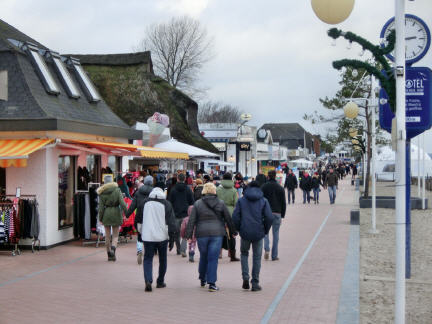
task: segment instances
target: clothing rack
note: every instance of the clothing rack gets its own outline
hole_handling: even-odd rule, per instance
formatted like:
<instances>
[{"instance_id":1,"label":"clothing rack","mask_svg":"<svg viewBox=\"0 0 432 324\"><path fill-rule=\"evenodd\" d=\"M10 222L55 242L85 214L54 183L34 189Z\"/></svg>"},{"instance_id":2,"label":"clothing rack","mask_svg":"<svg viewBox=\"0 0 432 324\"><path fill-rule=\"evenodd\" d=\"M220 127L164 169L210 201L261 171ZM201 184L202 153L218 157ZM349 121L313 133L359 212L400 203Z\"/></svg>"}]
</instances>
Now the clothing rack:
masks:
<instances>
[{"instance_id":1,"label":"clothing rack","mask_svg":"<svg viewBox=\"0 0 432 324\"><path fill-rule=\"evenodd\" d=\"M14 247L12 251L11 252L12 256L20 255L21 253L21 252L18 246L18 243L12 244L9 242L6 242L1 244L2 245L11 245ZM2 206L7 207L11 207L11 209L14 205L14 203L12 202L0 202L0 211ZM0 251L0 252L4 252L8 253L8 251ZM14 197L13 195L9 195L9 196ZM7 196L5 195L1 196L3 197Z\"/></svg>"}]
</instances>

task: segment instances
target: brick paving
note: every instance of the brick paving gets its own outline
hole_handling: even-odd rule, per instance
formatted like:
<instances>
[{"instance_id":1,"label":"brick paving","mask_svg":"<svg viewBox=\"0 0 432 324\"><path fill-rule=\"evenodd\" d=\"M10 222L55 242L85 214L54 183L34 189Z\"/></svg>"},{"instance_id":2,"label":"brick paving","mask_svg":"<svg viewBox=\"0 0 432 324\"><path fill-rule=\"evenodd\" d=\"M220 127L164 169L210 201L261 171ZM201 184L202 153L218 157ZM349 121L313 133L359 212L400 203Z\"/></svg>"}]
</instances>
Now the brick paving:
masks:
<instances>
[{"instance_id":1,"label":"brick paving","mask_svg":"<svg viewBox=\"0 0 432 324\"><path fill-rule=\"evenodd\" d=\"M130 320L145 323L259 323L300 259L327 215L331 213L326 224L271 317L269 323L335 323L349 235L349 213L353 199L353 190L347 180L342 182L336 204L330 207L327 191L321 191L320 205L303 205L298 198L295 205L289 205L281 227L279 249L280 261L263 261L260 278L263 292L242 291L240 262L229 262L224 250L224 257L219 263L217 284L222 289L215 294L199 287L197 269L198 263L190 264L187 260L170 252L168 257L167 288L161 289L154 288L152 293L144 293L143 269L136 264L135 243L122 244L118 249L118 262L106 262L106 254L103 247L83 246L76 242L33 254L24 250L22 255L14 257L0 253L0 323L124 323ZM157 260L154 265L157 274Z\"/></svg>"}]
</instances>

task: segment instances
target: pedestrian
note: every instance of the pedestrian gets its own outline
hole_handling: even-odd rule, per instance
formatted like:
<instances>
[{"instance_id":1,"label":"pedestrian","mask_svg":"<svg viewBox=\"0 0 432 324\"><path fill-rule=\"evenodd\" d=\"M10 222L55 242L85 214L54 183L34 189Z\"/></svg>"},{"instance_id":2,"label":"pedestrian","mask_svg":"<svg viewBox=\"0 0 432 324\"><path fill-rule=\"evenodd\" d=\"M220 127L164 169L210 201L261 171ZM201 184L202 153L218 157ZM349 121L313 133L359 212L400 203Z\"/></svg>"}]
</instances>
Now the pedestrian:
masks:
<instances>
[{"instance_id":1,"label":"pedestrian","mask_svg":"<svg viewBox=\"0 0 432 324\"><path fill-rule=\"evenodd\" d=\"M173 207L176 219L178 232L180 230L181 224L183 220L187 215L187 211L189 206L194 204L193 194L191 190L185 183L185 175L181 172L177 177L177 182L168 195L168 199L171 203ZM180 236L177 236L176 242L177 255L182 255L182 257L186 257L187 240L183 239L180 239Z\"/></svg>"},{"instance_id":2,"label":"pedestrian","mask_svg":"<svg viewBox=\"0 0 432 324\"><path fill-rule=\"evenodd\" d=\"M195 201L199 200L202 196L203 184L203 182L200 178L196 179L196 187L194 189L194 201Z\"/></svg>"},{"instance_id":3,"label":"pedestrian","mask_svg":"<svg viewBox=\"0 0 432 324\"><path fill-rule=\"evenodd\" d=\"M136 210L135 218L137 214L142 215L143 211L143 207L146 199L148 198L150 193L153 189L153 177L149 175L144 178L144 183L137 191L134 196L131 204L125 214L128 219L132 213ZM143 243L140 235L138 232L137 243L137 262L140 266L142 264L143 252Z\"/></svg>"},{"instance_id":4,"label":"pedestrian","mask_svg":"<svg viewBox=\"0 0 432 324\"><path fill-rule=\"evenodd\" d=\"M260 187L266 183L267 179L265 175L261 173L257 175L255 180L258 182Z\"/></svg>"},{"instance_id":5,"label":"pedestrian","mask_svg":"<svg viewBox=\"0 0 432 324\"><path fill-rule=\"evenodd\" d=\"M304 170L303 175L300 181L300 188L302 189L303 193L303 204L306 204L306 200L307 201L309 205L310 201L310 192L312 189L311 177L310 177L308 172Z\"/></svg>"},{"instance_id":6,"label":"pedestrian","mask_svg":"<svg viewBox=\"0 0 432 324\"><path fill-rule=\"evenodd\" d=\"M330 168L329 170L329 174L327 175L326 182L326 187L327 185L330 200L330 204L334 204L335 202L336 197L336 193L338 186L338 177L336 173L335 175L333 168Z\"/></svg>"},{"instance_id":7,"label":"pedestrian","mask_svg":"<svg viewBox=\"0 0 432 324\"><path fill-rule=\"evenodd\" d=\"M217 194L218 198L222 200L225 204L228 210L231 217L238 199L238 195L236 190L234 187L234 183L231 173L225 173L223 176L223 181L222 179L221 184L217 189ZM240 261L240 259L236 257L236 239L231 237L227 237L228 241L228 253L231 261Z\"/></svg>"},{"instance_id":8,"label":"pedestrian","mask_svg":"<svg viewBox=\"0 0 432 324\"><path fill-rule=\"evenodd\" d=\"M243 177L239 171L235 176L235 182L234 186L238 193L238 196L241 197L243 193L244 181Z\"/></svg>"},{"instance_id":9,"label":"pedestrian","mask_svg":"<svg viewBox=\"0 0 432 324\"><path fill-rule=\"evenodd\" d=\"M261 187L264 196L267 200L270 205L272 212L273 216L272 229L272 234L273 242L272 240L271 260L275 261L279 260L278 253L279 230L281 225L281 219L285 217L286 207L286 202L285 191L282 186L277 183L276 178L276 173L274 170L270 170L268 173L269 180ZM270 245L269 234L267 234L264 239L264 251L265 249L264 259L267 260L269 259L270 249Z\"/></svg>"},{"instance_id":10,"label":"pedestrian","mask_svg":"<svg viewBox=\"0 0 432 324\"><path fill-rule=\"evenodd\" d=\"M218 258L222 245L223 238L228 227L229 235L234 236L237 234L228 209L222 200L217 197L215 184L211 183L204 184L203 197L195 203L186 229L186 237L190 240L193 236L193 232L195 228L198 247L200 252L199 273L199 278L201 283L201 287L205 287L208 282L210 292L218 291L220 289L216 286L217 276Z\"/></svg>"},{"instance_id":11,"label":"pedestrian","mask_svg":"<svg viewBox=\"0 0 432 324\"><path fill-rule=\"evenodd\" d=\"M196 245L196 240L195 231L192 235L192 238L188 240L188 242L189 262L194 262L195 249ZM188 216L183 219L181 226L180 233L181 237L187 240L186 233L186 229L193 207L194 206L189 206L188 211Z\"/></svg>"},{"instance_id":12,"label":"pedestrian","mask_svg":"<svg viewBox=\"0 0 432 324\"><path fill-rule=\"evenodd\" d=\"M123 222L123 216L121 210L122 209L124 213L127 209L127 206L123 198L123 195L117 183L113 181L112 175L104 175L104 184L96 190L99 197L98 213L99 221L104 225L105 231L105 243L107 251L108 261L116 261L116 254L115 254L118 242L119 230L120 227Z\"/></svg>"},{"instance_id":13,"label":"pedestrian","mask_svg":"<svg viewBox=\"0 0 432 324\"><path fill-rule=\"evenodd\" d=\"M171 250L174 244L175 237L177 236L177 230L174 212L171 203L167 201L162 188L156 187L151 192L148 198L144 203L143 208L143 213L136 215L135 222L135 226L140 234L144 245L144 260L143 265L145 285L145 291L149 292L152 291L153 273L153 257L157 249L159 260L159 270L156 288L162 288L167 287L164 280L167 268L167 252L169 244Z\"/></svg>"},{"instance_id":14,"label":"pedestrian","mask_svg":"<svg viewBox=\"0 0 432 324\"><path fill-rule=\"evenodd\" d=\"M293 169L289 169L285 182L284 187L287 188L288 194L288 204L290 204L292 197L292 202L294 205L295 201L295 190L298 186L298 182L296 177L292 170Z\"/></svg>"},{"instance_id":15,"label":"pedestrian","mask_svg":"<svg viewBox=\"0 0 432 324\"><path fill-rule=\"evenodd\" d=\"M233 221L237 230L240 234L241 240L241 263L243 284L242 288L247 290L250 289L249 280L250 280L248 259L249 251L252 245L252 278L251 283L252 287L252 291L259 291L262 289L259 283L259 278L263 246L263 239L268 233L273 221L273 215L271 211L270 205L264 195L257 182L253 181L247 187L242 198L240 198L234 210L233 217Z\"/></svg>"},{"instance_id":16,"label":"pedestrian","mask_svg":"<svg viewBox=\"0 0 432 324\"><path fill-rule=\"evenodd\" d=\"M322 186L321 178L318 173L316 171L312 177L312 184L313 196L314 204L319 204L319 198L320 186Z\"/></svg>"},{"instance_id":17,"label":"pedestrian","mask_svg":"<svg viewBox=\"0 0 432 324\"><path fill-rule=\"evenodd\" d=\"M352 178L354 181L356 177L358 172L357 170L357 166L354 164L352 168Z\"/></svg>"}]
</instances>

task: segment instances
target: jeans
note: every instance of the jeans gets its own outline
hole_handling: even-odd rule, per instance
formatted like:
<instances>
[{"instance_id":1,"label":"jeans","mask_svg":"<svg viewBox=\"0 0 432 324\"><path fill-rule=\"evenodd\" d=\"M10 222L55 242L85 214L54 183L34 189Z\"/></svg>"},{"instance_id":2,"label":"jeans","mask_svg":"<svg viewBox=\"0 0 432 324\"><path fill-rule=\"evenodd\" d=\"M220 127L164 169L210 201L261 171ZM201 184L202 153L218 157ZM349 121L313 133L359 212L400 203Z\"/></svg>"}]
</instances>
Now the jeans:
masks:
<instances>
[{"instance_id":1,"label":"jeans","mask_svg":"<svg viewBox=\"0 0 432 324\"><path fill-rule=\"evenodd\" d=\"M211 236L207 237L203 237L197 238L198 248L200 252L199 271L199 279L206 282L210 284L215 284L217 280L217 275L218 259L220 251L222 246L223 236Z\"/></svg>"},{"instance_id":2,"label":"jeans","mask_svg":"<svg viewBox=\"0 0 432 324\"><path fill-rule=\"evenodd\" d=\"M278 251L279 231L281 223L281 215L277 214L273 214L274 217L273 222L271 227L272 229L272 235L273 239L272 246L272 252L271 254L272 260L276 259L278 256ZM264 250L267 252L271 251L270 250L269 234L267 234L264 239Z\"/></svg>"},{"instance_id":3,"label":"jeans","mask_svg":"<svg viewBox=\"0 0 432 324\"><path fill-rule=\"evenodd\" d=\"M157 279L157 283L163 283L167 268L167 254L168 240L158 242L144 242L144 260L143 264L144 274L144 281L152 283L153 281L153 260L155 249L157 249L159 258L159 274Z\"/></svg>"},{"instance_id":4,"label":"jeans","mask_svg":"<svg viewBox=\"0 0 432 324\"><path fill-rule=\"evenodd\" d=\"M241 238L241 248L240 246L241 254L241 260L242 276L243 280L249 281L250 277L249 272L248 256L249 256L250 245L252 245L253 260L252 263L252 285L259 283L259 276L261 265L261 261L263 244L263 240L256 241L252 242Z\"/></svg>"},{"instance_id":5,"label":"jeans","mask_svg":"<svg viewBox=\"0 0 432 324\"><path fill-rule=\"evenodd\" d=\"M143 251L143 243L137 240L136 246L137 250L137 253L142 253Z\"/></svg>"},{"instance_id":6,"label":"jeans","mask_svg":"<svg viewBox=\"0 0 432 324\"><path fill-rule=\"evenodd\" d=\"M336 186L328 186L328 191L331 205L332 204L335 202L336 194Z\"/></svg>"},{"instance_id":7,"label":"jeans","mask_svg":"<svg viewBox=\"0 0 432 324\"><path fill-rule=\"evenodd\" d=\"M306 200L309 204L310 202L310 191L306 190L303 190L303 203L306 203Z\"/></svg>"},{"instance_id":8,"label":"jeans","mask_svg":"<svg viewBox=\"0 0 432 324\"><path fill-rule=\"evenodd\" d=\"M117 247L119 234L119 226L104 226L105 228L105 244L107 251L111 251L111 246ZM112 240L111 237L111 229L112 231Z\"/></svg>"},{"instance_id":9,"label":"jeans","mask_svg":"<svg viewBox=\"0 0 432 324\"><path fill-rule=\"evenodd\" d=\"M292 201L294 205L295 199L295 189L288 189L288 201L289 205L291 201L291 195L292 197Z\"/></svg>"},{"instance_id":10,"label":"jeans","mask_svg":"<svg viewBox=\"0 0 432 324\"><path fill-rule=\"evenodd\" d=\"M180 235L177 235L175 243L176 244L177 254L184 253L186 253L187 245L187 240L183 239L185 238L180 238ZM180 232L181 224L183 220L183 218L176 218L176 224L178 232L179 234Z\"/></svg>"},{"instance_id":11,"label":"jeans","mask_svg":"<svg viewBox=\"0 0 432 324\"><path fill-rule=\"evenodd\" d=\"M318 202L319 200L319 195L320 189L318 188L314 188L313 191L314 198L313 198L315 202Z\"/></svg>"},{"instance_id":12,"label":"jeans","mask_svg":"<svg viewBox=\"0 0 432 324\"><path fill-rule=\"evenodd\" d=\"M243 193L243 188L241 187L239 188L237 188L238 197L241 198Z\"/></svg>"}]
</instances>

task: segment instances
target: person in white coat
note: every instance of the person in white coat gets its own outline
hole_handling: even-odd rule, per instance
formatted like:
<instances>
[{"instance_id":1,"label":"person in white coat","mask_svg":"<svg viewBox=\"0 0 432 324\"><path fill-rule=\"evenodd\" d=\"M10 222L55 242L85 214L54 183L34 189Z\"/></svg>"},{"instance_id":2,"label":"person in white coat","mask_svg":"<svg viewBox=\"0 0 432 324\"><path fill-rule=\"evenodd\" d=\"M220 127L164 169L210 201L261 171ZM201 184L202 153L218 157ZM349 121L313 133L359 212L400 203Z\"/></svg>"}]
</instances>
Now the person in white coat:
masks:
<instances>
[{"instance_id":1,"label":"person in white coat","mask_svg":"<svg viewBox=\"0 0 432 324\"><path fill-rule=\"evenodd\" d=\"M144 243L144 260L143 265L145 285L145 291L152 291L153 273L153 260L155 249L157 249L159 258L159 274L157 280L157 284L156 288L162 288L166 287L164 279L167 268L167 260L168 240L169 240L170 250L172 249L177 233L174 211L170 202L166 200L165 195L161 188L156 187L151 192L148 199L145 201L142 215L136 215L135 222L135 227L141 235L141 238Z\"/></svg>"}]
</instances>

